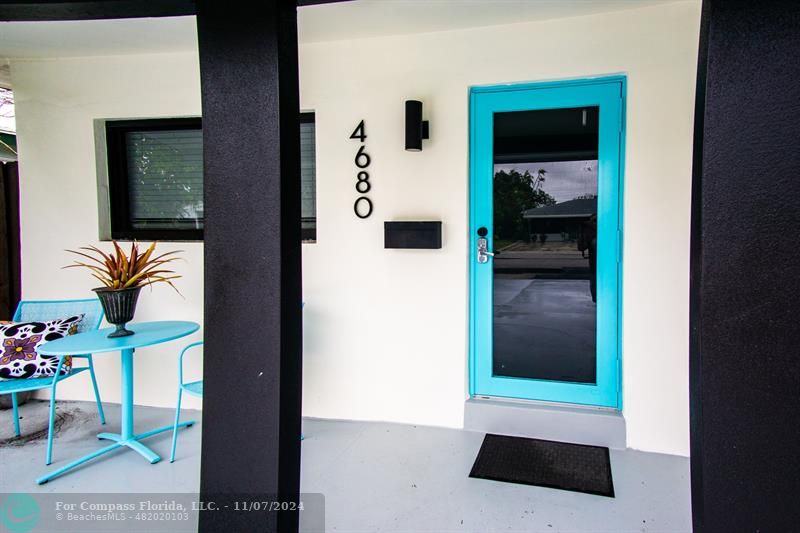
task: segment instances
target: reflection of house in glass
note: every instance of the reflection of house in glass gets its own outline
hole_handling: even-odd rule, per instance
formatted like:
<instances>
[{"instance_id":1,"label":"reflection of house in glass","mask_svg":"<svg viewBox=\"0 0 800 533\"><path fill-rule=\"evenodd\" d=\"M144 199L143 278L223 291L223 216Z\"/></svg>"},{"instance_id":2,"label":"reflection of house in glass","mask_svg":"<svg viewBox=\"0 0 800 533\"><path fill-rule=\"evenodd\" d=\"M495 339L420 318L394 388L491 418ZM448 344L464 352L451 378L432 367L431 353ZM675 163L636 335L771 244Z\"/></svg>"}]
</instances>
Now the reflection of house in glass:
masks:
<instances>
[{"instance_id":1,"label":"reflection of house in glass","mask_svg":"<svg viewBox=\"0 0 800 533\"><path fill-rule=\"evenodd\" d=\"M585 225L591 217L597 215L597 197L592 198L580 198L567 201L548 206L544 206L525 210L522 214L528 225L529 242L542 241L541 235L545 235L545 240L550 242L577 241L584 230Z\"/></svg>"}]
</instances>

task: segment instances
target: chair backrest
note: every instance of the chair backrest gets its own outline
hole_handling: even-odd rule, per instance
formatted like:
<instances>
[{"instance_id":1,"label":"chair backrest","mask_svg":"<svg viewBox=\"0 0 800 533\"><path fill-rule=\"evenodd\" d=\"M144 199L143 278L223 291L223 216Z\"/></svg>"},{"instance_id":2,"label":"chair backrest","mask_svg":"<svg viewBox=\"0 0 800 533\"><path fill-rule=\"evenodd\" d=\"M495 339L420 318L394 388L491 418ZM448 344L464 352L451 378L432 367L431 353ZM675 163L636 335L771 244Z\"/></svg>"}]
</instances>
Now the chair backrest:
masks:
<instances>
[{"instance_id":1,"label":"chair backrest","mask_svg":"<svg viewBox=\"0 0 800 533\"><path fill-rule=\"evenodd\" d=\"M101 303L97 297L89 299L63 300L24 300L19 303L12 320L16 322L41 321L52 320L81 314L85 315L83 320L78 324L77 333L98 329L103 318L104 314Z\"/></svg>"},{"instance_id":2,"label":"chair backrest","mask_svg":"<svg viewBox=\"0 0 800 533\"><path fill-rule=\"evenodd\" d=\"M190 349L204 346L204 341L198 341L189 344L182 349L179 355L178 367L178 382L180 386L184 385L183 376L183 362L184 356Z\"/></svg>"}]
</instances>

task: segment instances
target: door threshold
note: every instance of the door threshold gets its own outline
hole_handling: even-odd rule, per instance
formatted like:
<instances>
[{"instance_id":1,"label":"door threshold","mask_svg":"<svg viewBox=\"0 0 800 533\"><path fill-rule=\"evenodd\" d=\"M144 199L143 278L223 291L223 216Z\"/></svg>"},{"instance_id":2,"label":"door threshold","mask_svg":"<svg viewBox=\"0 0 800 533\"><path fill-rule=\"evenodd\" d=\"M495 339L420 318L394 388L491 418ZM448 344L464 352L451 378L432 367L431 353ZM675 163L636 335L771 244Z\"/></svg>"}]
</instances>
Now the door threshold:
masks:
<instances>
[{"instance_id":1,"label":"door threshold","mask_svg":"<svg viewBox=\"0 0 800 533\"><path fill-rule=\"evenodd\" d=\"M480 401L493 401L505 403L511 403L532 406L537 406L545 408L556 408L571 409L591 411L598 411L610 413L619 413L618 409L612 407L598 406L560 402L503 397L501 396L494 396L476 395L470 399Z\"/></svg>"},{"instance_id":2,"label":"door threshold","mask_svg":"<svg viewBox=\"0 0 800 533\"><path fill-rule=\"evenodd\" d=\"M600 446L624 450L626 446L626 434L625 419L619 410L604 407L504 398L476 396L465 401L464 429L482 432Z\"/></svg>"}]
</instances>

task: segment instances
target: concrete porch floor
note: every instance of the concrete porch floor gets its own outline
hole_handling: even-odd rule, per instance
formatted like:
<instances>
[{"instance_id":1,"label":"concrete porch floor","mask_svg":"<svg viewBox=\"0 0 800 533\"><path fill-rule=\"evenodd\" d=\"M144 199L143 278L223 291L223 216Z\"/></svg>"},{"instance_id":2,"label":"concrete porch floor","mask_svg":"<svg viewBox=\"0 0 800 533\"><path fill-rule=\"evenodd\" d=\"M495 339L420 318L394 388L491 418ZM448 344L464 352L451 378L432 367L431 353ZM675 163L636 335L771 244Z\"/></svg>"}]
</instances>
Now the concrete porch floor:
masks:
<instances>
[{"instance_id":1,"label":"concrete porch floor","mask_svg":"<svg viewBox=\"0 0 800 533\"><path fill-rule=\"evenodd\" d=\"M601 532L691 532L688 458L631 451L610 450L616 498L612 498L468 478L469 472L483 438L482 433L410 425L307 419L304 423L305 439L302 445L302 492L325 494L326 531L357 532L392 531L448 532L452 531ZM101 430L93 403L60 401L58 410L64 421L54 443L54 462L49 468L44 464L46 432L33 439L25 437L46 426L47 403L35 401L21 407L23 438L13 440L10 410L0 412L0 492L197 492L199 485L201 424L180 433L177 462L168 463L171 433L163 433L145 441L163 460L154 466L132 451L116 451L39 487L33 480L43 473L102 446L94 436ZM170 423L175 412L171 409L136 407L136 428L142 430ZM111 432L119 423L119 405L106 403L107 426ZM200 412L184 411L181 419L200 418Z\"/></svg>"}]
</instances>

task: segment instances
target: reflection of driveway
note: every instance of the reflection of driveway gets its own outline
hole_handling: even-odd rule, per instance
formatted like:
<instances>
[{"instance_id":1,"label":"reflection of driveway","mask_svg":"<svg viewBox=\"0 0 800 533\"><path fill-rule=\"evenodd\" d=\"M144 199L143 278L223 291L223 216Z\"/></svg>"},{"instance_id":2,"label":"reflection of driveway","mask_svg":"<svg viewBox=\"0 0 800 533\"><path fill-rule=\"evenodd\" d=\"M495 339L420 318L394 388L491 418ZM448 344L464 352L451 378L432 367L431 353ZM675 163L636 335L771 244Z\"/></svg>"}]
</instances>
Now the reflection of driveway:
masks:
<instances>
[{"instance_id":1,"label":"reflection of driveway","mask_svg":"<svg viewBox=\"0 0 800 533\"><path fill-rule=\"evenodd\" d=\"M583 280L548 279L505 279L496 277L494 292L494 360L493 369L495 375L594 383L596 374L596 308L591 299L589 281Z\"/></svg>"},{"instance_id":2,"label":"reflection of driveway","mask_svg":"<svg viewBox=\"0 0 800 533\"><path fill-rule=\"evenodd\" d=\"M566 269L589 269L589 259L581 257L581 253L575 249L569 251L509 251L498 254L494 259L494 269L505 272L520 270L529 272L546 271L556 271Z\"/></svg>"}]
</instances>

